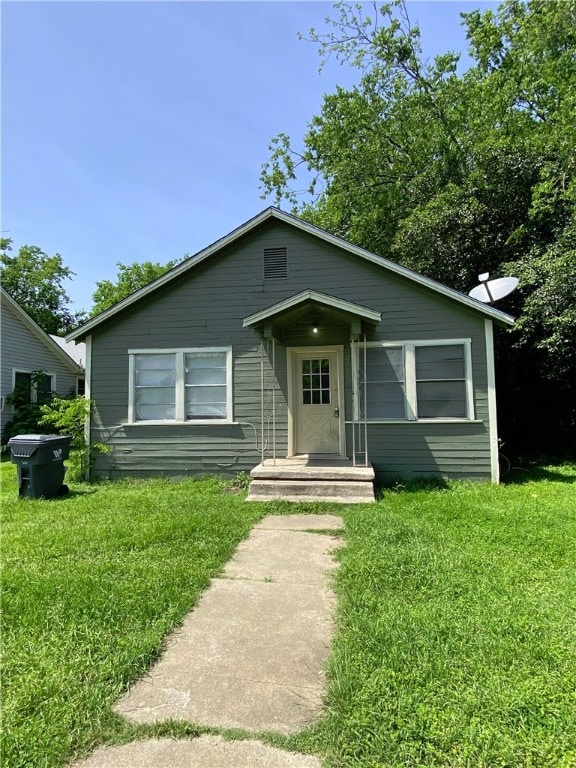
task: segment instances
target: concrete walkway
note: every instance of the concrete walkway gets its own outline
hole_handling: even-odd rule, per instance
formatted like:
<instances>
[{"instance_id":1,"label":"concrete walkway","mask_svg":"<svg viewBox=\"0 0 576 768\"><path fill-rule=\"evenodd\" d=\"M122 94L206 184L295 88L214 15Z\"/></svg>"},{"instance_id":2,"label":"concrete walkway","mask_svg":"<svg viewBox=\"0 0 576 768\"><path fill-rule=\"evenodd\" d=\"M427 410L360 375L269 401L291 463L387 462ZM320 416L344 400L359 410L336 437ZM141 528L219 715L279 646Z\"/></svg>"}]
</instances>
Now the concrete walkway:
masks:
<instances>
[{"instance_id":1,"label":"concrete walkway","mask_svg":"<svg viewBox=\"0 0 576 768\"><path fill-rule=\"evenodd\" d=\"M173 719L220 728L239 728L255 733L265 730L289 735L303 729L321 714L324 685L324 670L332 633L334 598L330 585L330 571L337 566L331 554L342 542L337 536L309 532L342 528L341 518L330 515L268 516L256 525L224 570L223 577L215 579L179 629L167 640L165 652L146 677L137 683L117 705L116 712L137 723L157 723ZM228 742L219 737L205 736L191 741L159 739L96 751L88 760L77 764L77 768L136 768L241 766L276 768L320 768L315 757L290 754L255 741Z\"/></svg>"}]
</instances>

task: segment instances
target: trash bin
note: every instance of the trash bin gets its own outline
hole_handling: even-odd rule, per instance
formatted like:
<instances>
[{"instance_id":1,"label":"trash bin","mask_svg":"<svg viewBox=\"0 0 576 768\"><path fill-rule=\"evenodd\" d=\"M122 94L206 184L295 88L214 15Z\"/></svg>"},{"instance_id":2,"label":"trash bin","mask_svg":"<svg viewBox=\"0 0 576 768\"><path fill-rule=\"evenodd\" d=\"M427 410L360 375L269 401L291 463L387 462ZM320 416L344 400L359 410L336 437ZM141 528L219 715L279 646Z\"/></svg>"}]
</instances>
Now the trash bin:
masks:
<instances>
[{"instance_id":1,"label":"trash bin","mask_svg":"<svg viewBox=\"0 0 576 768\"><path fill-rule=\"evenodd\" d=\"M7 442L11 455L11 462L17 464L19 497L38 498L54 498L67 492L68 488L63 483L66 470L63 463L69 456L71 436L32 434L16 435Z\"/></svg>"}]
</instances>

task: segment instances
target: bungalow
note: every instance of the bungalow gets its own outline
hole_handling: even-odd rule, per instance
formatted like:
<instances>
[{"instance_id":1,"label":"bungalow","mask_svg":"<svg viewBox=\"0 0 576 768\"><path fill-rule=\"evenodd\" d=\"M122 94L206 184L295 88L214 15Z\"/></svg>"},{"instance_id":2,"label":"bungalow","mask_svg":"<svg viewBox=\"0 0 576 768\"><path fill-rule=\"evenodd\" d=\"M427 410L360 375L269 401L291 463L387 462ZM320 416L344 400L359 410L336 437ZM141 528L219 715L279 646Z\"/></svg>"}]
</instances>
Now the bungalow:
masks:
<instances>
[{"instance_id":1,"label":"bungalow","mask_svg":"<svg viewBox=\"0 0 576 768\"><path fill-rule=\"evenodd\" d=\"M86 392L96 402L87 432L91 440L108 444L111 453L100 456L93 470L95 476L122 476L253 473L250 498L372 498L372 478L435 476L498 481L498 450L493 351L493 326L510 326L514 319L500 311L380 257L275 208L270 208L69 334L67 341L86 341Z\"/></svg>"}]
</instances>

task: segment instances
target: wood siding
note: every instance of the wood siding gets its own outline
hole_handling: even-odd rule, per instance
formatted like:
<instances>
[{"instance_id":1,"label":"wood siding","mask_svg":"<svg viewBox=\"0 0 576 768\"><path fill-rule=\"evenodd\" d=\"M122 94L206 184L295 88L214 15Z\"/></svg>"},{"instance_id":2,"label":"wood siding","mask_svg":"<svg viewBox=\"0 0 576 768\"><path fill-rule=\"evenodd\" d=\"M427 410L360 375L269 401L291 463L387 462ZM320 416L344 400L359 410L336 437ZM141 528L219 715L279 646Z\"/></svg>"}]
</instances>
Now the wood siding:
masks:
<instances>
[{"instance_id":1,"label":"wood siding","mask_svg":"<svg viewBox=\"0 0 576 768\"><path fill-rule=\"evenodd\" d=\"M382 320L368 339L390 341L471 338L476 422L370 424L368 452L379 476L439 474L451 477L490 478L490 462L484 317L412 282L280 222L267 222L176 280L110 320L93 333L91 397L97 402L92 425L92 439L111 445L112 453L98 460L97 474L111 476L164 473L170 475L190 473L231 475L252 469L260 460L261 443L271 450L272 410L272 387L275 394L277 456L286 455L288 414L286 346L344 344L346 420L352 419L351 357L349 328L320 326L319 334L312 337L305 322L282 331L282 343L275 343L276 382L272 382L271 366L272 340L264 340L265 418L262 430L261 407L261 341L255 330L242 328L243 318L283 301L305 289L312 289L382 312ZM234 424L185 424L163 425L128 424L128 350L226 345L233 347L233 382ZM288 278L264 280L264 248L288 248ZM348 455L352 449L350 424L348 428Z\"/></svg>"},{"instance_id":2,"label":"wood siding","mask_svg":"<svg viewBox=\"0 0 576 768\"><path fill-rule=\"evenodd\" d=\"M1 394L4 399L4 406L1 413L1 429L3 430L6 423L12 419L13 409L5 404L5 398L13 391L13 370L31 372L35 370L41 370L54 376L53 387L58 394L67 395L71 388L76 388L77 374L73 373L50 350L44 343L25 326L8 305L2 302L1 309L1 337L0 344L2 352L1 379Z\"/></svg>"}]
</instances>

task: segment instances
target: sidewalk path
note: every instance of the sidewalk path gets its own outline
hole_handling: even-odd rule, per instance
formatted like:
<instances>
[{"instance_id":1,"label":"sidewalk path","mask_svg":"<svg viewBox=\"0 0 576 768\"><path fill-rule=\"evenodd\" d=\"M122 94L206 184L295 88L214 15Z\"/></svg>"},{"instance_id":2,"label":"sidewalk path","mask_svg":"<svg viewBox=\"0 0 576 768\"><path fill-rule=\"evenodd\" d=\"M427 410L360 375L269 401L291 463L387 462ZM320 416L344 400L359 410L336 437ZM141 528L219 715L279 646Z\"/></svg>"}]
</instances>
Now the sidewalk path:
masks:
<instances>
[{"instance_id":1,"label":"sidewalk path","mask_svg":"<svg viewBox=\"0 0 576 768\"><path fill-rule=\"evenodd\" d=\"M114 709L133 722L152 723L174 719L214 727L244 729L251 732L270 731L286 734L299 732L321 714L325 666L332 634L334 597L330 584L330 571L337 566L331 554L341 543L339 536L310 532L342 528L341 517L329 515L266 516L252 531L248 539L241 543L221 578L215 579L179 629L167 640L165 652L146 677L135 685ZM120 748L99 750L77 768L106 768L113 765L146 768L150 766L242 766L246 748L271 750L297 762L282 762L265 755L260 763L255 752L245 765L306 768L319 765L316 758L296 756L253 742L213 742L213 760L199 763L186 749L202 750L213 736L191 741L154 740ZM236 744L238 757L219 763L218 750ZM134 761L141 752L139 762L119 762L120 751L132 748Z\"/></svg>"}]
</instances>

